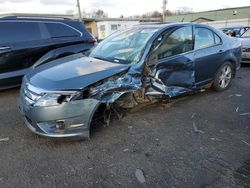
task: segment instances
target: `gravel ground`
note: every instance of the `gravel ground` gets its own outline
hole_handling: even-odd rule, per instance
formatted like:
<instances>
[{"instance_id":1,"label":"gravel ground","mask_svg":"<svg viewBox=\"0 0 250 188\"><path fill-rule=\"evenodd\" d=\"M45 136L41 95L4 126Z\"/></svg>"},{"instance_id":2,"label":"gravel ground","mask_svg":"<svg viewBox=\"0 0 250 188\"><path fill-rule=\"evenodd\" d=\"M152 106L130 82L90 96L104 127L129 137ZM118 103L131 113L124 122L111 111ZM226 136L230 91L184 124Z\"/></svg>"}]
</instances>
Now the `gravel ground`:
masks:
<instances>
[{"instance_id":1,"label":"gravel ground","mask_svg":"<svg viewBox=\"0 0 250 188\"><path fill-rule=\"evenodd\" d=\"M18 112L16 105L18 89L0 92L0 187L193 187L250 187L250 113L250 97L250 65L241 69L229 90L221 93L209 91L179 99L169 104L156 104L137 108L128 113L122 120L113 120L110 126L95 129L90 141L57 141L37 136L30 132L24 125Z\"/></svg>"}]
</instances>

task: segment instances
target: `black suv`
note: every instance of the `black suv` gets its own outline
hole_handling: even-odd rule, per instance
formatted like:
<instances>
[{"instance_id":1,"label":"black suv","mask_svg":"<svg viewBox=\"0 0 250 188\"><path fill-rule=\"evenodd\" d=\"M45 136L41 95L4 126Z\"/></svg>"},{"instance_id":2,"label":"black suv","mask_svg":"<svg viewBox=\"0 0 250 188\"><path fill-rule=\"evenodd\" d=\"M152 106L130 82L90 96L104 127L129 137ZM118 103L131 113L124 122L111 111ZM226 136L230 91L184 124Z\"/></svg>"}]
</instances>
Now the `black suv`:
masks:
<instances>
[{"instance_id":1,"label":"black suv","mask_svg":"<svg viewBox=\"0 0 250 188\"><path fill-rule=\"evenodd\" d=\"M0 18L0 89L6 89L20 85L22 77L29 71L32 66L36 66L61 57L77 53L86 51L93 47L96 41L86 28L82 22L73 20L68 18L57 18L22 16L7 16Z\"/></svg>"}]
</instances>

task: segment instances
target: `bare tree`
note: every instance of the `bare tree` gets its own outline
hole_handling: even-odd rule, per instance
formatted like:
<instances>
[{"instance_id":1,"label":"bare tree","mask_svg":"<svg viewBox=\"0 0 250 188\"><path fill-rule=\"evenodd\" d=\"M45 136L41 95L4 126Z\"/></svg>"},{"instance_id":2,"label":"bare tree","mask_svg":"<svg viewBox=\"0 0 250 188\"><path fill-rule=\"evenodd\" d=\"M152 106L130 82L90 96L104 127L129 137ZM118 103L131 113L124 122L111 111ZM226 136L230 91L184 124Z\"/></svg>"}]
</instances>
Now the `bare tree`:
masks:
<instances>
[{"instance_id":1,"label":"bare tree","mask_svg":"<svg viewBox=\"0 0 250 188\"><path fill-rule=\"evenodd\" d=\"M142 15L141 17L144 18L161 18L162 17L162 13L161 13L157 11L152 11L154 12L149 12Z\"/></svg>"},{"instance_id":2,"label":"bare tree","mask_svg":"<svg viewBox=\"0 0 250 188\"><path fill-rule=\"evenodd\" d=\"M103 11L102 9L97 9L99 10L93 10L89 13L88 13L90 17L95 18L103 18L108 17L108 14Z\"/></svg>"},{"instance_id":3,"label":"bare tree","mask_svg":"<svg viewBox=\"0 0 250 188\"><path fill-rule=\"evenodd\" d=\"M135 15L128 17L131 18L162 18L162 13L156 10L152 12L145 13L142 15ZM166 10L165 12L165 16L170 16L174 14L170 11L170 10Z\"/></svg>"},{"instance_id":4,"label":"bare tree","mask_svg":"<svg viewBox=\"0 0 250 188\"><path fill-rule=\"evenodd\" d=\"M166 10L165 12L165 16L172 16L173 14L170 10Z\"/></svg>"}]
</instances>

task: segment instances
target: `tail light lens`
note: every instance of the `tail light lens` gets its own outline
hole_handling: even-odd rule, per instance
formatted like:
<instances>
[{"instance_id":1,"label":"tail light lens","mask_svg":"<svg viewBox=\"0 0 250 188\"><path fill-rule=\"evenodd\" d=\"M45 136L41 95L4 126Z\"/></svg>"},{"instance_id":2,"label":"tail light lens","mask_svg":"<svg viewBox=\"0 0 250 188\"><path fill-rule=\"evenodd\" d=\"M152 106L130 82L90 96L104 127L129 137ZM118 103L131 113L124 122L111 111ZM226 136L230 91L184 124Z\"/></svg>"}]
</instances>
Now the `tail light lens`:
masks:
<instances>
[{"instance_id":1,"label":"tail light lens","mask_svg":"<svg viewBox=\"0 0 250 188\"><path fill-rule=\"evenodd\" d=\"M89 44L97 44L97 40L95 39L91 39L84 41Z\"/></svg>"}]
</instances>

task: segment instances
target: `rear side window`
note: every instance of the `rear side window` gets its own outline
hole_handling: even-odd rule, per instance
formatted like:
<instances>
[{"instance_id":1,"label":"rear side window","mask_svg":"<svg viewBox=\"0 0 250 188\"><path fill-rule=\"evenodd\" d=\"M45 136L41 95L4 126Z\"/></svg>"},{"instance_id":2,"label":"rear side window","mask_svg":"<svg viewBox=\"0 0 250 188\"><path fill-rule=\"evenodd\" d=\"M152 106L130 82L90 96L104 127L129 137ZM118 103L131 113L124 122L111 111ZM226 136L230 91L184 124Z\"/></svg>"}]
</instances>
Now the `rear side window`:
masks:
<instances>
[{"instance_id":1,"label":"rear side window","mask_svg":"<svg viewBox=\"0 0 250 188\"><path fill-rule=\"evenodd\" d=\"M214 37L213 32L205 28L196 28L195 31L195 49L203 48L214 45Z\"/></svg>"},{"instance_id":2,"label":"rear side window","mask_svg":"<svg viewBox=\"0 0 250 188\"><path fill-rule=\"evenodd\" d=\"M17 42L34 41L43 39L39 23L31 22L15 22L9 21L11 22L5 21L7 22L0 22L0 43L8 43Z\"/></svg>"},{"instance_id":3,"label":"rear side window","mask_svg":"<svg viewBox=\"0 0 250 188\"><path fill-rule=\"evenodd\" d=\"M74 29L69 26L59 23L45 23L45 25L51 37L51 38L55 38L72 37L80 37L81 35L81 33Z\"/></svg>"},{"instance_id":4,"label":"rear side window","mask_svg":"<svg viewBox=\"0 0 250 188\"><path fill-rule=\"evenodd\" d=\"M192 27L190 26L186 26L188 27L183 27L176 30L165 39L156 51L159 60L160 59L161 59L184 53L193 50L193 44Z\"/></svg>"},{"instance_id":5,"label":"rear side window","mask_svg":"<svg viewBox=\"0 0 250 188\"><path fill-rule=\"evenodd\" d=\"M220 37L212 31L208 29L204 28L196 28L195 31L195 49L205 48L211 46L215 45L216 44L220 44L222 42Z\"/></svg>"},{"instance_id":6,"label":"rear side window","mask_svg":"<svg viewBox=\"0 0 250 188\"><path fill-rule=\"evenodd\" d=\"M220 37L216 34L214 34L215 40L215 44L219 44L223 42L222 41Z\"/></svg>"}]
</instances>

